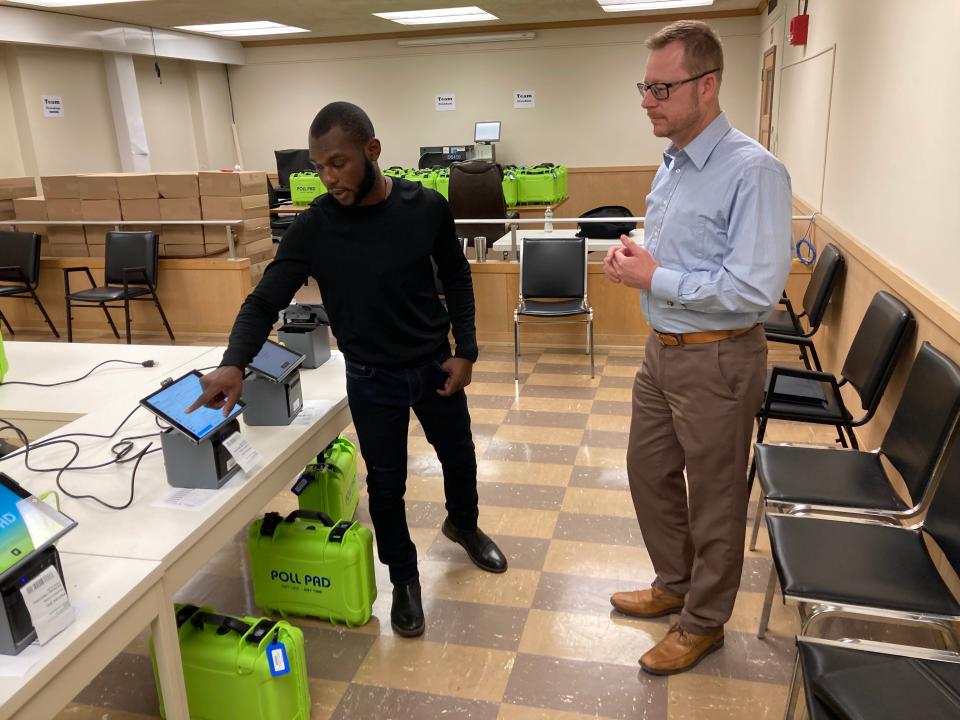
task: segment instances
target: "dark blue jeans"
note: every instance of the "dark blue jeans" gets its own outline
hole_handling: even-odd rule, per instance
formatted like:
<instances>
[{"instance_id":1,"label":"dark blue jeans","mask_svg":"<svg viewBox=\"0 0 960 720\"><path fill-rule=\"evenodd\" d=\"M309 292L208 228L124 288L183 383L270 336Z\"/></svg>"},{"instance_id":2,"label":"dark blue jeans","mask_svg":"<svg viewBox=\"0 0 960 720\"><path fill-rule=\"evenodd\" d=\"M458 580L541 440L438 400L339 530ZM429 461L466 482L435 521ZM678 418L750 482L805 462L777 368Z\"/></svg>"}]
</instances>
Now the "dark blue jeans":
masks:
<instances>
[{"instance_id":1,"label":"dark blue jeans","mask_svg":"<svg viewBox=\"0 0 960 720\"><path fill-rule=\"evenodd\" d=\"M470 531L476 528L478 515L477 466L466 396L462 390L451 397L438 396L436 390L442 387L448 375L440 365L449 355L442 354L428 364L410 368L387 368L366 366L346 361L347 395L362 454L367 467L367 485L370 513L377 539L379 559L389 567L391 582L403 583L418 577L416 548L410 537L406 519L404 498L407 473L407 446L410 408L414 411L442 466L447 515L458 530Z\"/></svg>"}]
</instances>

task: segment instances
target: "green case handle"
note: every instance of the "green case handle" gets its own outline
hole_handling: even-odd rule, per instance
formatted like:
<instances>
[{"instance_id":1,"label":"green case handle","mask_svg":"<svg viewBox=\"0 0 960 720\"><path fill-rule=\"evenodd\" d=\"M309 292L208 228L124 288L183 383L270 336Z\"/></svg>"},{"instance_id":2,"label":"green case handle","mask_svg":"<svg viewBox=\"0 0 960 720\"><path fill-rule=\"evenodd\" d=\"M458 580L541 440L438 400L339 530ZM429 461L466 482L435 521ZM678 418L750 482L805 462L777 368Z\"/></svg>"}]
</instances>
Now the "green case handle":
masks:
<instances>
[{"instance_id":1,"label":"green case handle","mask_svg":"<svg viewBox=\"0 0 960 720\"><path fill-rule=\"evenodd\" d=\"M217 635L224 635L232 631L237 633L242 636L250 630L252 626L247 623L230 616L201 611L194 614L190 617L190 622L193 627L199 630L203 630L206 625L217 625Z\"/></svg>"},{"instance_id":2,"label":"green case handle","mask_svg":"<svg viewBox=\"0 0 960 720\"><path fill-rule=\"evenodd\" d=\"M333 527L334 523L328 514L322 511L300 509L292 512L283 520L287 523L293 523L296 519L301 518L316 520L320 522L326 527Z\"/></svg>"}]
</instances>

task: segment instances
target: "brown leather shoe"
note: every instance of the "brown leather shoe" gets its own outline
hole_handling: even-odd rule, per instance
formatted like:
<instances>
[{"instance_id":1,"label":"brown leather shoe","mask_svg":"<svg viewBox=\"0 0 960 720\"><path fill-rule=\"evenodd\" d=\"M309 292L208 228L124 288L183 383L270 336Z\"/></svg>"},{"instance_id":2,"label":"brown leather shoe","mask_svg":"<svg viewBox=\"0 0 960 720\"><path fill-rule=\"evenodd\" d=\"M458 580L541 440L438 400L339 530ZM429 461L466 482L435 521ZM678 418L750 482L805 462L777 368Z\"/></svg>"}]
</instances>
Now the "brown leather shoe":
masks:
<instances>
[{"instance_id":1,"label":"brown leather shoe","mask_svg":"<svg viewBox=\"0 0 960 720\"><path fill-rule=\"evenodd\" d=\"M644 590L617 592L610 597L611 603L616 610L627 615L643 618L653 618L671 614L677 612L682 609L684 602L683 597L673 595L655 587Z\"/></svg>"},{"instance_id":2,"label":"brown leather shoe","mask_svg":"<svg viewBox=\"0 0 960 720\"><path fill-rule=\"evenodd\" d=\"M724 632L722 627L707 635L700 635L687 632L675 623L660 642L640 658L640 664L643 670L654 675L669 675L683 672L692 668L710 653L722 647L724 643Z\"/></svg>"}]
</instances>

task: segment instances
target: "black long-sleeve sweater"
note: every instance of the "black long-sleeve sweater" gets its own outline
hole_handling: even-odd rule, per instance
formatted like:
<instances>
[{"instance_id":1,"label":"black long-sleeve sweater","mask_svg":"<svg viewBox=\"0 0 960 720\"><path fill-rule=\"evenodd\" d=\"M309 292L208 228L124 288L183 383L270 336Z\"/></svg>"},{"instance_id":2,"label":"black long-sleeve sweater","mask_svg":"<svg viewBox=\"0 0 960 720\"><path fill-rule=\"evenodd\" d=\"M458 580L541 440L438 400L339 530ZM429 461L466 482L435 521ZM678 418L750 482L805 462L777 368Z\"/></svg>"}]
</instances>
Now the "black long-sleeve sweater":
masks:
<instances>
[{"instance_id":1,"label":"black long-sleeve sweater","mask_svg":"<svg viewBox=\"0 0 960 720\"><path fill-rule=\"evenodd\" d=\"M385 367L411 367L428 361L448 343L447 335L452 323L457 356L474 361L478 356L471 271L457 240L454 221L446 201L436 192L402 179L394 179L390 195L377 205L344 207L328 194L320 197L289 227L279 246L277 255L244 303L233 327L221 365L245 366L261 348L279 311L286 308L309 275L316 279L340 350L348 360L361 364ZM431 259L436 263L449 312L438 298Z\"/></svg>"}]
</instances>

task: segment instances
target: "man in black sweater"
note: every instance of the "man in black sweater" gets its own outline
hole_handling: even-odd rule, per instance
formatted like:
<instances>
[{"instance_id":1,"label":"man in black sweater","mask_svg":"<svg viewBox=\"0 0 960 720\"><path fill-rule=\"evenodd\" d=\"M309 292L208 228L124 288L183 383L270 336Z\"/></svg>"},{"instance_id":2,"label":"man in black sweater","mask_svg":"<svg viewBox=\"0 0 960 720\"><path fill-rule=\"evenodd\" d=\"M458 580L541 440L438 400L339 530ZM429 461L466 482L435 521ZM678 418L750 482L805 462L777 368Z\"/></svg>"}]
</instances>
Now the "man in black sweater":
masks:
<instances>
[{"instance_id":1,"label":"man in black sweater","mask_svg":"<svg viewBox=\"0 0 960 720\"><path fill-rule=\"evenodd\" d=\"M383 176L376 164L382 150L366 112L351 103L337 102L324 106L312 123L309 135L310 156L327 190L286 231L274 260L240 310L220 367L203 378L204 392L189 410L205 405L228 412L241 396L243 369L264 343L280 310L286 308L309 275L316 279L339 347L345 356L348 400L367 469L367 489L380 560L388 566L394 587L391 620L394 631L406 638L421 635L425 629L415 548L407 527L404 501L409 413L412 407L442 465L447 515L441 532L464 547L474 564L490 572L505 572L508 563L496 544L478 528L477 465L465 392L478 354L471 272L457 239L453 218L443 197L419 184ZM446 299L446 310L438 298L431 259L436 263ZM447 336L452 325L457 350L452 356Z\"/></svg>"}]
</instances>

